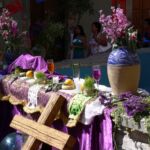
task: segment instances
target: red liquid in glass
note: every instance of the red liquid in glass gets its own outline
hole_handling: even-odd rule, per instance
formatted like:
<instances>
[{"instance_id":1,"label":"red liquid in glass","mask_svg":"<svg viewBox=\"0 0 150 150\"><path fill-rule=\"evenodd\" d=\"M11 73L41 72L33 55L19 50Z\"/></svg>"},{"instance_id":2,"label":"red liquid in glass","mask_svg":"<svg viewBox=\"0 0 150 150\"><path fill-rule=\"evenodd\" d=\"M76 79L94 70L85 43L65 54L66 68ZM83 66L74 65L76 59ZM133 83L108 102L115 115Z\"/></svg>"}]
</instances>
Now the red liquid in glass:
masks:
<instances>
[{"instance_id":1,"label":"red liquid in glass","mask_svg":"<svg viewBox=\"0 0 150 150\"><path fill-rule=\"evenodd\" d=\"M50 73L53 73L55 68L54 65L54 63L52 62L48 62L48 69Z\"/></svg>"},{"instance_id":2,"label":"red liquid in glass","mask_svg":"<svg viewBox=\"0 0 150 150\"><path fill-rule=\"evenodd\" d=\"M94 69L93 72L93 78L98 81L99 79L100 81L101 73L100 69Z\"/></svg>"}]
</instances>

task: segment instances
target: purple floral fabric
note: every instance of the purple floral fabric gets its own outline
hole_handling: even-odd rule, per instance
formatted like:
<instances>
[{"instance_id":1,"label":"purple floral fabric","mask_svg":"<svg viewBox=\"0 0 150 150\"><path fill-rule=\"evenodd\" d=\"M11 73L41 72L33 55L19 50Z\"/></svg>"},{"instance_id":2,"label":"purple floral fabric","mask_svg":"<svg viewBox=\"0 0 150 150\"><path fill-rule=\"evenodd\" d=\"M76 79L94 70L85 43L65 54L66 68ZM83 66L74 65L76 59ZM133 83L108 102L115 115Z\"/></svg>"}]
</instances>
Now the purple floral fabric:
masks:
<instances>
[{"instance_id":1,"label":"purple floral fabric","mask_svg":"<svg viewBox=\"0 0 150 150\"><path fill-rule=\"evenodd\" d=\"M59 120L54 122L53 125L54 128L58 129L70 134L75 137L77 141L75 145L74 150L113 150L112 133L112 124L110 116L110 111L108 110L104 110L104 115L96 117L91 125L85 125L78 123L76 127L72 128L68 128ZM20 100L27 100L27 98L29 86L25 81L21 81L20 79L11 78L11 77L12 76L8 75L1 79L0 82L0 86L1 92L5 95L11 94L15 97ZM22 55L15 60L8 68L8 72L11 73L13 69L17 66L19 66L24 69L33 69L37 71L40 71L47 72L47 65L43 58L39 56L35 57L32 56L28 54L24 55ZM17 108L15 105L14 109L10 109L8 115L8 107L6 107L2 109L0 109L0 114L5 114L5 118L7 118L7 122L5 122L6 120L0 123L0 134L0 138L1 138L7 133L4 133L3 128L5 125L5 130L9 131L8 130L10 122L14 114L23 114L23 113L22 109L18 106ZM44 106L45 106L51 95L51 92L45 92L45 88L41 88L40 92L38 94L38 102ZM71 97L71 95L59 92L62 96L63 96L69 101ZM67 102L66 102L63 107L64 112L66 112Z\"/></svg>"},{"instance_id":2,"label":"purple floral fabric","mask_svg":"<svg viewBox=\"0 0 150 150\"><path fill-rule=\"evenodd\" d=\"M101 116L96 117L91 125L84 125L80 123L78 123L76 127L72 128L67 128L60 120L56 121L53 123L53 127L62 131L70 134L75 137L77 141L74 147L74 150L113 150L112 135L112 124L110 116L110 110L106 108L103 115ZM5 85L4 91L7 95L8 94L7 89L10 93L17 98L21 100L23 100L27 99L27 95L29 87L29 86L26 82L19 79L17 79L14 81L9 78L11 76L7 76L7 78L2 82L1 86ZM41 88L40 92L38 94L38 103L43 105L44 107L51 96L51 92L45 92L44 88ZM21 114L23 113L21 109L15 106L12 112L13 116L15 114ZM71 95L60 92L58 93L62 95L63 96L69 101L72 96ZM67 106L66 102L63 107L63 111L67 114L66 110Z\"/></svg>"}]
</instances>

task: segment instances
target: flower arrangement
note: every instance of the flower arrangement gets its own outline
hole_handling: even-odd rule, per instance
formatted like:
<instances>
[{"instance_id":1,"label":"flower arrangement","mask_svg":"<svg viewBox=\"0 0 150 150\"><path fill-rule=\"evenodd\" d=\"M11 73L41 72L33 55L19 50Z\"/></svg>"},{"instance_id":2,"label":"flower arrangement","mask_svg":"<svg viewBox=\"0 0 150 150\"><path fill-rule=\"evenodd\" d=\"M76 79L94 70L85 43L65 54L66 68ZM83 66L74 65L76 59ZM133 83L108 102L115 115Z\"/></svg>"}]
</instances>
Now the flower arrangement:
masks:
<instances>
[{"instance_id":1,"label":"flower arrangement","mask_svg":"<svg viewBox=\"0 0 150 150\"><path fill-rule=\"evenodd\" d=\"M150 96L147 94L143 92L143 94L141 93L138 94L140 95L135 95L130 92L125 92L121 94L118 96L111 96L107 94L109 93L100 92L99 94L100 102L104 105L111 108L112 110L111 115L113 120L115 124L115 127L120 128L122 125L124 116L128 118L129 120L129 122L133 120L140 128L141 120L144 120L144 126L146 129L150 139ZM127 126L125 127L128 127L128 125L126 124Z\"/></svg>"},{"instance_id":2,"label":"flower arrangement","mask_svg":"<svg viewBox=\"0 0 150 150\"><path fill-rule=\"evenodd\" d=\"M131 52L135 52L137 43L137 31L132 25L131 27L131 22L129 21L121 8L117 8L111 7L112 13L111 15L105 15L101 9L100 12L100 16L99 21L102 25L103 29L103 31L107 36L108 39L111 40L112 45L113 43L113 48L124 47L124 46L128 48Z\"/></svg>"},{"instance_id":3,"label":"flower arrangement","mask_svg":"<svg viewBox=\"0 0 150 150\"><path fill-rule=\"evenodd\" d=\"M111 115L112 115L114 121L117 126L120 126L121 124L123 115L125 115L129 117L129 118L133 118L136 123L139 124L142 119L145 119L146 126L149 136L150 134L150 124L148 123L146 123L150 121L150 96L142 95L134 95L130 92L127 92L123 93L115 98L118 102L119 103L115 104L116 109L113 110Z\"/></svg>"},{"instance_id":4,"label":"flower arrangement","mask_svg":"<svg viewBox=\"0 0 150 150\"><path fill-rule=\"evenodd\" d=\"M5 9L2 9L2 12L0 16L0 34L1 42L3 43L1 43L4 47L4 49L10 48L13 49L18 49L20 45L21 46L23 38L26 34L26 31L22 32L19 31L18 23L11 17L10 13L7 9L3 8Z\"/></svg>"}]
</instances>

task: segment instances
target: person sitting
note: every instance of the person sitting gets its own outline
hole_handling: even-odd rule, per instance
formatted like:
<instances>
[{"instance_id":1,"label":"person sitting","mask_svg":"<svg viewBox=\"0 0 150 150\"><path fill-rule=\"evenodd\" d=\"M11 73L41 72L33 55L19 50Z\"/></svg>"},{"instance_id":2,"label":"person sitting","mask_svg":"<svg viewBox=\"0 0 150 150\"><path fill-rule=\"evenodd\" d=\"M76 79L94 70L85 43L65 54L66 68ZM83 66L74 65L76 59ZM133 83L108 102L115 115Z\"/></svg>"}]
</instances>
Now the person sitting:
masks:
<instances>
[{"instance_id":1,"label":"person sitting","mask_svg":"<svg viewBox=\"0 0 150 150\"><path fill-rule=\"evenodd\" d=\"M93 22L91 26L92 36L92 37L89 41L90 54L93 55L97 53L104 52L111 48L111 44L107 41L106 35L104 35L101 31L102 28L100 23L98 22Z\"/></svg>"},{"instance_id":2,"label":"person sitting","mask_svg":"<svg viewBox=\"0 0 150 150\"><path fill-rule=\"evenodd\" d=\"M84 58L85 56L85 52L87 48L87 41L85 33L82 26L81 25L77 25L74 30L73 38L70 48L73 49L73 58L75 59Z\"/></svg>"}]
</instances>

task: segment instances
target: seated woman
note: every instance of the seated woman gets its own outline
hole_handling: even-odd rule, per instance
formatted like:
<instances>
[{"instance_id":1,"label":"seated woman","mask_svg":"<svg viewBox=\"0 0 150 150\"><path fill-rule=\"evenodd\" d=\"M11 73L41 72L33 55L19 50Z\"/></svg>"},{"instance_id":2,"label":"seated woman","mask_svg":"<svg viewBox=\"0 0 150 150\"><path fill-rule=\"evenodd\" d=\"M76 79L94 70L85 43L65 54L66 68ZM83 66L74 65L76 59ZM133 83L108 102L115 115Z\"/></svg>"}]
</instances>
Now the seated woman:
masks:
<instances>
[{"instance_id":1,"label":"seated woman","mask_svg":"<svg viewBox=\"0 0 150 150\"><path fill-rule=\"evenodd\" d=\"M72 50L73 48L73 58L75 59L84 58L85 56L85 52L87 48L87 41L86 36L84 32L83 27L81 25L77 25L75 28L73 38L72 43L70 47Z\"/></svg>"},{"instance_id":2,"label":"seated woman","mask_svg":"<svg viewBox=\"0 0 150 150\"><path fill-rule=\"evenodd\" d=\"M111 48L111 45L107 40L106 36L101 32L101 28L102 28L100 23L98 22L93 22L91 28L92 33L92 37L89 42L90 54L91 55L93 55L97 53L104 52Z\"/></svg>"}]
</instances>

